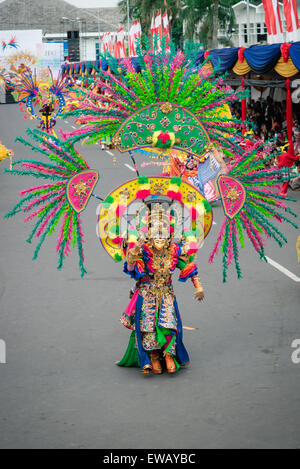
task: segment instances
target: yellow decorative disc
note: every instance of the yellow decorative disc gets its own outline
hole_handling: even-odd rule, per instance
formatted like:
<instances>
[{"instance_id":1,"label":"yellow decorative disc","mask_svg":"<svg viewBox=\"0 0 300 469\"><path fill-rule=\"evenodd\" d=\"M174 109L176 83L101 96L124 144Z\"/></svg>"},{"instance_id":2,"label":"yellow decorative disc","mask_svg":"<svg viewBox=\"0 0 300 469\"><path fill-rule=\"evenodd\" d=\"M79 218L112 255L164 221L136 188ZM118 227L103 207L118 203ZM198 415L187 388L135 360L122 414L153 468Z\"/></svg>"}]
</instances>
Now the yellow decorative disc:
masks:
<instances>
[{"instance_id":1,"label":"yellow decorative disc","mask_svg":"<svg viewBox=\"0 0 300 469\"><path fill-rule=\"evenodd\" d=\"M117 261L122 261L125 257L121 241L127 237L127 226L123 216L125 212L133 220L144 204L141 194L145 193L145 197L148 203L150 199L154 204L157 199L169 201L173 199L175 203L183 208L188 215L189 230L197 229L197 240L199 245L208 234L212 225L213 219L212 211L207 201L195 187L182 180L180 186L174 184L174 179L167 177L149 177L144 184L141 184L140 179L131 180L114 190L103 203L98 218L98 235L103 246L109 255Z\"/></svg>"}]
</instances>

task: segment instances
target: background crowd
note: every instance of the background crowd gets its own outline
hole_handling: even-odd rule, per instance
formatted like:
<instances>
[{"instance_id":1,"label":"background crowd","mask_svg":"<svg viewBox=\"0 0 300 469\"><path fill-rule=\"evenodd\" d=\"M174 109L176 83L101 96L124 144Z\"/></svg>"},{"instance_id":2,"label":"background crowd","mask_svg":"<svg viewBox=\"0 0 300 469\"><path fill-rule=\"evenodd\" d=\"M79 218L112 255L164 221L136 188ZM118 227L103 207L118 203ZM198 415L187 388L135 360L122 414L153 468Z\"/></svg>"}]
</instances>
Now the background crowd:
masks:
<instances>
[{"instance_id":1,"label":"background crowd","mask_svg":"<svg viewBox=\"0 0 300 469\"><path fill-rule=\"evenodd\" d=\"M286 110L286 101L281 102L275 101L270 97L256 101L252 99L247 103L247 121L250 125L246 125L245 135L251 134L264 143L270 141L273 143L268 143L270 150L274 152L274 157L267 162L265 166L277 166L277 162L276 155L287 151L289 146L287 133ZM293 142L295 155L300 155L300 116L294 112L293 115ZM296 190L300 190L300 166L298 161L291 170L291 175L290 188ZM231 112L236 118L241 119L241 103L237 102L232 105Z\"/></svg>"}]
</instances>

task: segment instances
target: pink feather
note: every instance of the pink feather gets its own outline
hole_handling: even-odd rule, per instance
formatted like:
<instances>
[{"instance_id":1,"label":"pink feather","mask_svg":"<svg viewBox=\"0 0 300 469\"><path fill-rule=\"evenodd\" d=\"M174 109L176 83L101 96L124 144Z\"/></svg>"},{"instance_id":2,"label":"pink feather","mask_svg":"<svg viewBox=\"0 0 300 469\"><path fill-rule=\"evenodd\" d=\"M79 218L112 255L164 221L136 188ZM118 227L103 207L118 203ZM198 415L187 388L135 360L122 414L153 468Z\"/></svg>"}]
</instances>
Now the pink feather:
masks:
<instances>
[{"instance_id":1,"label":"pink feather","mask_svg":"<svg viewBox=\"0 0 300 469\"><path fill-rule=\"evenodd\" d=\"M226 226L227 222L227 218L223 223L220 229L218 237L215 245L211 254L209 258L209 263L212 263L216 254L217 254L220 243L224 236Z\"/></svg>"},{"instance_id":2,"label":"pink feather","mask_svg":"<svg viewBox=\"0 0 300 469\"><path fill-rule=\"evenodd\" d=\"M232 263L233 259L233 243L232 239L233 233L232 220L230 220L229 225L228 242L227 260L227 266L228 266Z\"/></svg>"},{"instance_id":3,"label":"pink feather","mask_svg":"<svg viewBox=\"0 0 300 469\"><path fill-rule=\"evenodd\" d=\"M47 225L49 221L56 213L61 207L64 202L64 200L62 200L57 206L52 209L42 224L35 236L35 237L39 237L40 236Z\"/></svg>"}]
</instances>

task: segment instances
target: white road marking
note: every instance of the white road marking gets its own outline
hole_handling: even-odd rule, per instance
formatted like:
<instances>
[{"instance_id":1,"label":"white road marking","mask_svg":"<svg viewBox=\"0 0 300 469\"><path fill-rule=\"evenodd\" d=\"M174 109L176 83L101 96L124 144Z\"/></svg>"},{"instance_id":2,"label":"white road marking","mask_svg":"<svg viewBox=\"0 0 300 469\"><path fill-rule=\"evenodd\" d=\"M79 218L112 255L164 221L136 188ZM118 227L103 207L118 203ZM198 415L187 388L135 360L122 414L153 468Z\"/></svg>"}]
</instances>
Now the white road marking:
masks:
<instances>
[{"instance_id":1,"label":"white road marking","mask_svg":"<svg viewBox=\"0 0 300 469\"><path fill-rule=\"evenodd\" d=\"M125 166L132 171L135 172L135 169L131 166L128 164L124 164L124 166Z\"/></svg>"},{"instance_id":2,"label":"white road marking","mask_svg":"<svg viewBox=\"0 0 300 469\"><path fill-rule=\"evenodd\" d=\"M269 264L271 265L282 273L290 278L296 282L300 282L300 278L281 265L277 263L277 262L266 256L266 258Z\"/></svg>"},{"instance_id":3,"label":"white road marking","mask_svg":"<svg viewBox=\"0 0 300 469\"><path fill-rule=\"evenodd\" d=\"M72 125L72 128L75 129L76 129L76 127Z\"/></svg>"},{"instance_id":4,"label":"white road marking","mask_svg":"<svg viewBox=\"0 0 300 469\"><path fill-rule=\"evenodd\" d=\"M106 153L107 153L112 156L113 156L115 155L111 152L107 150L106 149Z\"/></svg>"},{"instance_id":5,"label":"white road marking","mask_svg":"<svg viewBox=\"0 0 300 469\"><path fill-rule=\"evenodd\" d=\"M214 221L213 220L213 225L217 225L218 224Z\"/></svg>"}]
</instances>

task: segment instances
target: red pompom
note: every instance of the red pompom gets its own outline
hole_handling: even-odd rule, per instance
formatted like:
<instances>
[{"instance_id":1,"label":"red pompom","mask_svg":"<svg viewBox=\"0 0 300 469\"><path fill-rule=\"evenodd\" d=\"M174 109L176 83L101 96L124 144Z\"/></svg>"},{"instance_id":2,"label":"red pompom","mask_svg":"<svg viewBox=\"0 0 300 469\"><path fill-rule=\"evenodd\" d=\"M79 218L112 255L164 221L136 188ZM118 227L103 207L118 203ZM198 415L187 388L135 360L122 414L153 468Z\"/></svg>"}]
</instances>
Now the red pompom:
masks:
<instances>
[{"instance_id":1,"label":"red pompom","mask_svg":"<svg viewBox=\"0 0 300 469\"><path fill-rule=\"evenodd\" d=\"M113 237L112 242L115 244L121 245L121 244L123 240L124 239L118 236L114 238Z\"/></svg>"},{"instance_id":2,"label":"red pompom","mask_svg":"<svg viewBox=\"0 0 300 469\"><path fill-rule=\"evenodd\" d=\"M174 200L176 200L180 202L182 201L182 195L179 191L177 192L170 190L167 192L167 196Z\"/></svg>"},{"instance_id":3,"label":"red pompom","mask_svg":"<svg viewBox=\"0 0 300 469\"><path fill-rule=\"evenodd\" d=\"M139 199L143 199L147 198L150 194L150 189L144 190L143 189L139 190L136 194L136 198Z\"/></svg>"}]
</instances>

